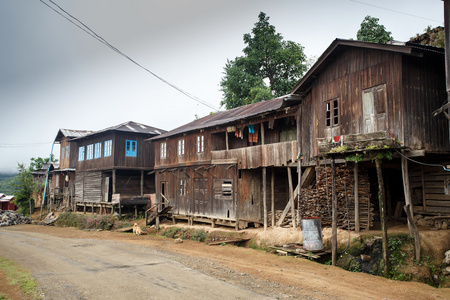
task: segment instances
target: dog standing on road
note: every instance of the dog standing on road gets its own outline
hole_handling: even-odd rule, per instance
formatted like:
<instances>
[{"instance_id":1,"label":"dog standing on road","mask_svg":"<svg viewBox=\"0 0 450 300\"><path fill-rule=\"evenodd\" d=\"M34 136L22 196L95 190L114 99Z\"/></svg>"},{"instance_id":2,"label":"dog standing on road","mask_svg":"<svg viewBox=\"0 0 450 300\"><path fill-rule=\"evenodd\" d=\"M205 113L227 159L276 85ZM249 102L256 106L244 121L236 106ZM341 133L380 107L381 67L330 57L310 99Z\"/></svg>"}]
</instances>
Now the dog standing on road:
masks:
<instances>
[{"instance_id":1,"label":"dog standing on road","mask_svg":"<svg viewBox=\"0 0 450 300\"><path fill-rule=\"evenodd\" d=\"M133 234L139 235L143 234L143 232L140 226L139 227L137 223L134 223L133 230Z\"/></svg>"}]
</instances>

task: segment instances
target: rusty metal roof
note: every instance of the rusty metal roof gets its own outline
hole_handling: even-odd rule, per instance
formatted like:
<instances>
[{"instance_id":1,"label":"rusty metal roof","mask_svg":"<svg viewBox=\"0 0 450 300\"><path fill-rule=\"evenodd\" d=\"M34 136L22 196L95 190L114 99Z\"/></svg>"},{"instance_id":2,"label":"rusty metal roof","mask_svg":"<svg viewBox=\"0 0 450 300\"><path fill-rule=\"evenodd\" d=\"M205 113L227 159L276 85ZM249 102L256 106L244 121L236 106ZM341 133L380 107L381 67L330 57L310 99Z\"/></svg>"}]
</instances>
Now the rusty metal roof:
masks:
<instances>
[{"instance_id":1,"label":"rusty metal roof","mask_svg":"<svg viewBox=\"0 0 450 300\"><path fill-rule=\"evenodd\" d=\"M301 79L297 83L291 92L292 94L296 94L302 96L306 94L310 86L314 81L318 74L320 74L335 58L343 49L348 49L349 47L353 47L386 51L401 53L407 55L415 53L424 53L422 52L434 53L438 55L444 55L446 49L442 48L417 44L409 42L395 42L388 44L382 44L353 40L339 39L335 39L319 58L317 61Z\"/></svg>"},{"instance_id":2,"label":"rusty metal roof","mask_svg":"<svg viewBox=\"0 0 450 300\"><path fill-rule=\"evenodd\" d=\"M291 103L290 98L290 94L273 99L259 102L211 114L200 119L196 120L165 133L150 139L151 140L156 140L187 132L220 125L231 124L236 121L245 119L269 112L275 111L287 106ZM299 100L295 100L297 104Z\"/></svg>"},{"instance_id":3,"label":"rusty metal roof","mask_svg":"<svg viewBox=\"0 0 450 300\"><path fill-rule=\"evenodd\" d=\"M166 131L158 128L131 121L126 122L122 123L121 124L109 127L98 131L92 132L86 135L72 139L73 140L77 140L82 138L99 134L104 132L111 131L115 131L128 132L144 134L151 135L159 135L166 132Z\"/></svg>"}]
</instances>

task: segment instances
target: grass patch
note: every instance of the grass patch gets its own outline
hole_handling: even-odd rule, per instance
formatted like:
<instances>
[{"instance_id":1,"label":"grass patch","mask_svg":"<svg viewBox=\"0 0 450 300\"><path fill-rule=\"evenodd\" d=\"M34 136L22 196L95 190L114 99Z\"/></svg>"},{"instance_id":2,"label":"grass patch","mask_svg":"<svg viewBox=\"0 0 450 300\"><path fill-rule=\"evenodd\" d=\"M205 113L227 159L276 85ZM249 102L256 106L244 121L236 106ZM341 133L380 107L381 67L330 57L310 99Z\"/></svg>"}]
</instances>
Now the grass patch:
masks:
<instances>
[{"instance_id":1,"label":"grass patch","mask_svg":"<svg viewBox=\"0 0 450 300\"><path fill-rule=\"evenodd\" d=\"M204 230L205 229L192 229L186 228L172 227L168 227L161 232L161 235L173 239L180 238L184 240L192 240L196 241L203 242L208 238L209 232Z\"/></svg>"},{"instance_id":2,"label":"grass patch","mask_svg":"<svg viewBox=\"0 0 450 300\"><path fill-rule=\"evenodd\" d=\"M56 225L62 227L74 227L81 230L85 229L108 230L112 230L131 226L130 222L125 220L119 220L117 217L108 215L84 215L72 213L63 213L59 215Z\"/></svg>"},{"instance_id":3,"label":"grass patch","mask_svg":"<svg viewBox=\"0 0 450 300\"><path fill-rule=\"evenodd\" d=\"M24 295L32 299L40 299L39 293L38 286L36 282L32 277L30 272L17 265L13 262L7 259L0 257L0 268L5 274L7 278L9 285L18 285L20 288ZM4 299L8 299L4 294L0 294L0 300Z\"/></svg>"}]
</instances>

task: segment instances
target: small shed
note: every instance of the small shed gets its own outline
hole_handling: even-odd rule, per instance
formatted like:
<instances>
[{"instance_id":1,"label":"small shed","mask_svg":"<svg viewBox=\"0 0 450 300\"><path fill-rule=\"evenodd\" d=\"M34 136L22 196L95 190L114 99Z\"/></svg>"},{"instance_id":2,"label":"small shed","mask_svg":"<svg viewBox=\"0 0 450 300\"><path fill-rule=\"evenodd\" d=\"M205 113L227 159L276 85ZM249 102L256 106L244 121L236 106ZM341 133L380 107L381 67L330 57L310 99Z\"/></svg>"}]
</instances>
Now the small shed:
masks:
<instances>
[{"instance_id":1,"label":"small shed","mask_svg":"<svg viewBox=\"0 0 450 300\"><path fill-rule=\"evenodd\" d=\"M0 210L15 210L15 204L11 202L14 200L14 196L7 196L4 194L0 194Z\"/></svg>"}]
</instances>

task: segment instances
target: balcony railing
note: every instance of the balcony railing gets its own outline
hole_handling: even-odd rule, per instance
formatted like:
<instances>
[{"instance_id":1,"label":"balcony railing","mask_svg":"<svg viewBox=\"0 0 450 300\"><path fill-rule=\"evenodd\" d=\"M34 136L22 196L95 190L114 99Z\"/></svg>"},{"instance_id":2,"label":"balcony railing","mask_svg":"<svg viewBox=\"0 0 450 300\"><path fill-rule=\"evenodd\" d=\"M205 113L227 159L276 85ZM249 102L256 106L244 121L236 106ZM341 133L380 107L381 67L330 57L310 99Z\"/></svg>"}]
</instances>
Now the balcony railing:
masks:
<instances>
[{"instance_id":1,"label":"balcony railing","mask_svg":"<svg viewBox=\"0 0 450 300\"><path fill-rule=\"evenodd\" d=\"M239 168L246 169L251 169L260 167L279 166L284 166L297 161L297 141L287 141L289 142L284 142L262 145L241 148L229 150L212 151L212 164L215 161L225 161L227 160L234 161L238 164Z\"/></svg>"}]
</instances>

